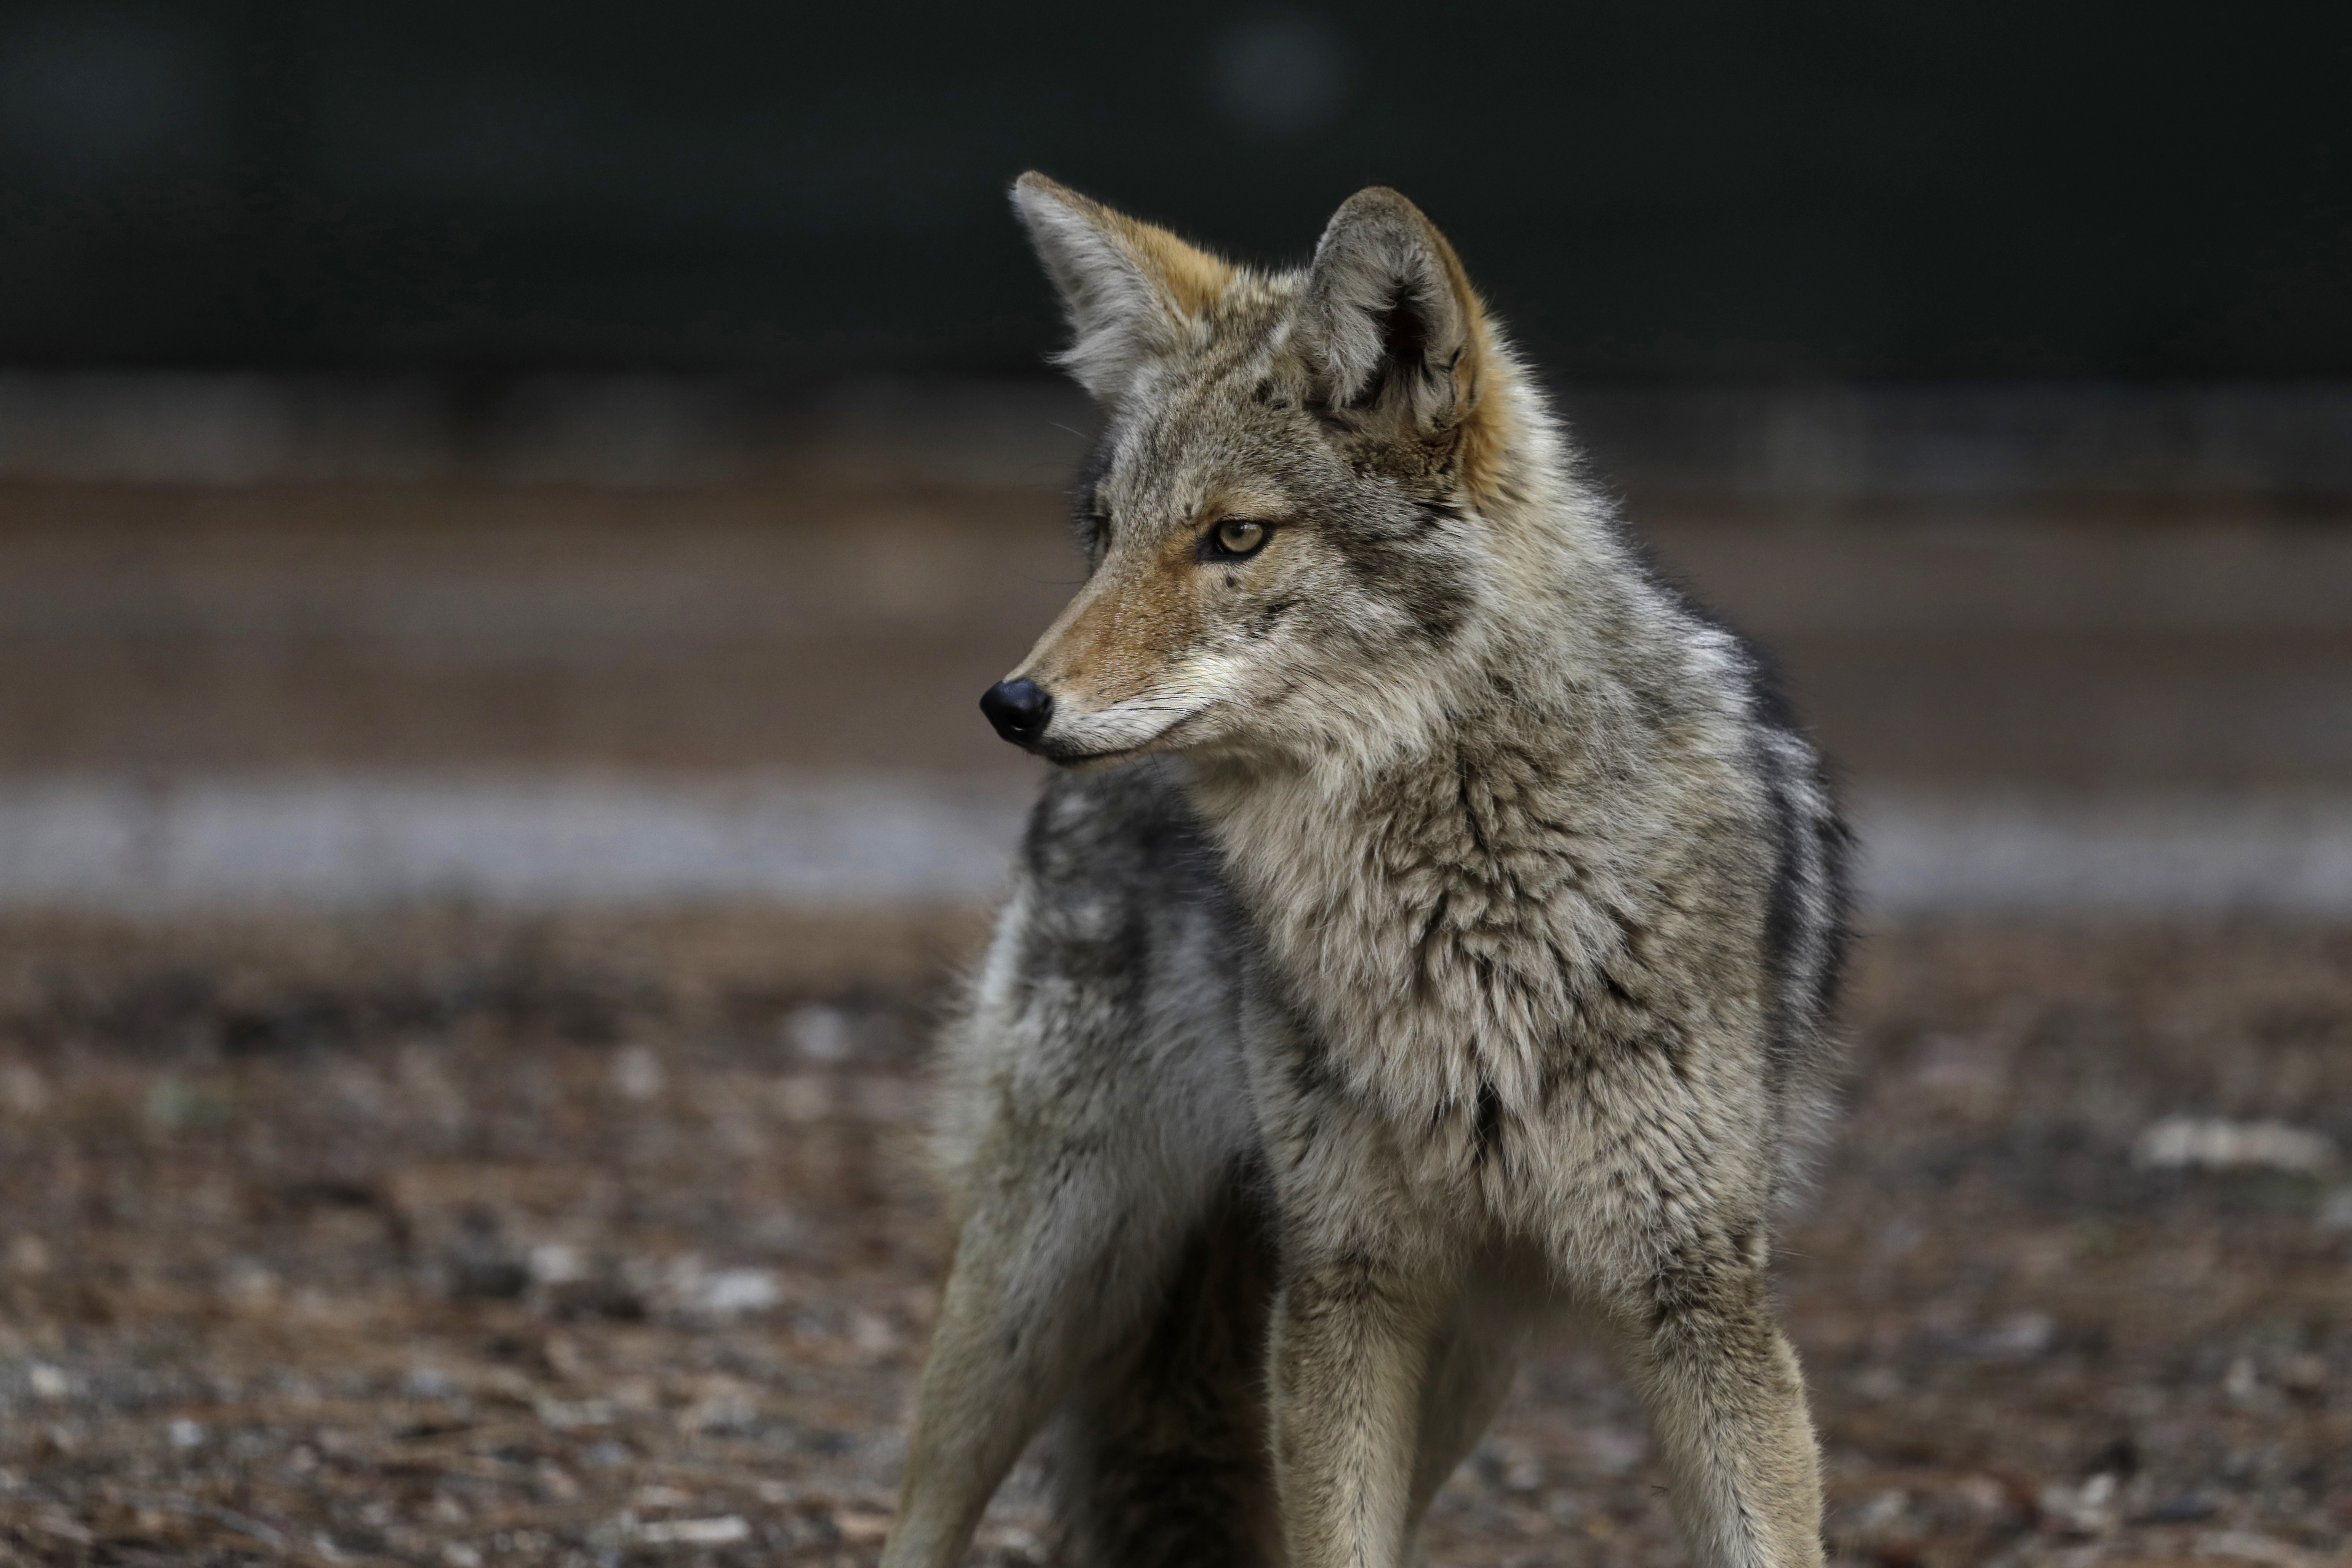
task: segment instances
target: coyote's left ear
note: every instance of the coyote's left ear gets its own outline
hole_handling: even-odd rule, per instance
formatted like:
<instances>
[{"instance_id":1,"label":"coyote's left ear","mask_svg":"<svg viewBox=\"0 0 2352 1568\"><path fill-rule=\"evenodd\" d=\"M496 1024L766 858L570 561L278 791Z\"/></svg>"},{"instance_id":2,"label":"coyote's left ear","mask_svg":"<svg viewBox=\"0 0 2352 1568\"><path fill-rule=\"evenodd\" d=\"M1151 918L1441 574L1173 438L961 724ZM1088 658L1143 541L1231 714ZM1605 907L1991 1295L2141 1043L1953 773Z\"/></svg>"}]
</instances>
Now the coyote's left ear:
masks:
<instances>
[{"instance_id":1,"label":"coyote's left ear","mask_svg":"<svg viewBox=\"0 0 2352 1568\"><path fill-rule=\"evenodd\" d=\"M1149 360L1182 343L1212 308L1235 274L1228 264L1186 243L1167 231L1117 212L1033 171L1014 183L1013 202L1046 268L1063 296L1075 337L1057 360L1099 401L1116 404Z\"/></svg>"},{"instance_id":2,"label":"coyote's left ear","mask_svg":"<svg viewBox=\"0 0 2352 1568\"><path fill-rule=\"evenodd\" d=\"M1352 425L1378 426L1393 435L1426 440L1457 434L1475 414L1489 348L1484 310L1450 245L1416 206L1392 190L1376 186L1358 193L1338 209L1318 244L1300 302L1299 342L1321 380L1321 400Z\"/></svg>"}]
</instances>

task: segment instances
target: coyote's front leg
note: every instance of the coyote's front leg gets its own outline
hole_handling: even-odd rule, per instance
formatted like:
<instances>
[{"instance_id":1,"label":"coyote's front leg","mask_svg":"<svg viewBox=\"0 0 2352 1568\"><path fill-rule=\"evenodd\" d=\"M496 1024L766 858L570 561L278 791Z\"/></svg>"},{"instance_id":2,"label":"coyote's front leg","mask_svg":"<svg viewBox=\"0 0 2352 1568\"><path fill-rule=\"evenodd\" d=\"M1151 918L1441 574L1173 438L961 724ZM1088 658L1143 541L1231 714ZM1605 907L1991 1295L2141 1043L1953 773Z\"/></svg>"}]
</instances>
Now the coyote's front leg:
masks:
<instances>
[{"instance_id":1,"label":"coyote's front leg","mask_svg":"<svg viewBox=\"0 0 2352 1568\"><path fill-rule=\"evenodd\" d=\"M1270 1369L1277 1492L1291 1568L1391 1568L1402 1563L1412 1509L1423 1383L1433 1318L1423 1291L1401 1271L1358 1253L1285 1260L1285 1281L1276 1303Z\"/></svg>"},{"instance_id":2,"label":"coyote's front leg","mask_svg":"<svg viewBox=\"0 0 2352 1568\"><path fill-rule=\"evenodd\" d=\"M1387 1126L1371 1109L1297 1080L1314 1053L1303 1031L1268 1010L1255 1014L1254 1069L1280 1225L1280 1289L1275 1304L1268 1385L1276 1492L1290 1568L1392 1568L1403 1561L1412 1518L1426 1377L1448 1295L1443 1255L1399 1175L1404 1165Z\"/></svg>"},{"instance_id":3,"label":"coyote's front leg","mask_svg":"<svg viewBox=\"0 0 2352 1568\"><path fill-rule=\"evenodd\" d=\"M1808 1417L1801 1373L1793 1352L1769 1317L1765 1270L1748 1260L1724 1258L1688 1270L1660 1269L1639 1321L1624 1326L1633 1373L1643 1392L1670 1477L1669 1499L1696 1563L1705 1568L1816 1568L1822 1562L1817 1449Z\"/></svg>"}]
</instances>

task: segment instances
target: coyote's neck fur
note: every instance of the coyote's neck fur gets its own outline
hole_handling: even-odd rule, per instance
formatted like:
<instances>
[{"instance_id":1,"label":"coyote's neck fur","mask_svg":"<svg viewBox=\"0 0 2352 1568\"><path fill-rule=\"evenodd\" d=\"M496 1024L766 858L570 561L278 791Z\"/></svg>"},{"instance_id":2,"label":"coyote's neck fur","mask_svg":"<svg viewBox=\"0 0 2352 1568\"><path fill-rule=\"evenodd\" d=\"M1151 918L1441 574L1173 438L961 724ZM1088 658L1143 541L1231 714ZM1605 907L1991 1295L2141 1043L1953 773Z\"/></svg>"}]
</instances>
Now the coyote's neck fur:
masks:
<instances>
[{"instance_id":1,"label":"coyote's neck fur","mask_svg":"<svg viewBox=\"0 0 2352 1568\"><path fill-rule=\"evenodd\" d=\"M1645 568L1575 471L1549 417L1500 353L1486 395L1507 402L1511 438L1470 521L1496 542L1467 619L1436 671L1376 729L1317 728L1313 749L1226 752L1196 761L1192 792L1256 927L1287 1003L1317 1034L1330 1068L1403 1117L1514 1118L1551 1100L1586 1054L1684 1009L1660 990L1643 951L1661 938L1686 942L1687 904L1720 899L1708 847L1753 837L1759 810L1743 747L1745 653L1732 637L1704 625ZM1709 1008L1748 1012L1762 1003L1753 991L1716 991Z\"/></svg>"}]
</instances>

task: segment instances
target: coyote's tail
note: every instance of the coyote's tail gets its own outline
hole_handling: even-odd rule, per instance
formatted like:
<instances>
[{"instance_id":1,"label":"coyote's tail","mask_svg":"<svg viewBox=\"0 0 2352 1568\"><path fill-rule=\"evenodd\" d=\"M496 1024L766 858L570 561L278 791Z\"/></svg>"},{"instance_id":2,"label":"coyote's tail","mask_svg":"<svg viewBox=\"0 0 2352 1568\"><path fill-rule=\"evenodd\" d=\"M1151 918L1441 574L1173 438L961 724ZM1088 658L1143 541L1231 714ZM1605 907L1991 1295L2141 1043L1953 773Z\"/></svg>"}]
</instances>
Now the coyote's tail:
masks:
<instances>
[{"instance_id":1,"label":"coyote's tail","mask_svg":"<svg viewBox=\"0 0 2352 1568\"><path fill-rule=\"evenodd\" d=\"M1132 1338L1090 1369L1057 1424L1052 1465L1060 1560L1067 1568L1262 1568L1282 1560L1267 1444L1264 1363L1275 1270L1267 1229L1254 1194L1236 1185L1181 1251L1167 1289Z\"/></svg>"}]
</instances>

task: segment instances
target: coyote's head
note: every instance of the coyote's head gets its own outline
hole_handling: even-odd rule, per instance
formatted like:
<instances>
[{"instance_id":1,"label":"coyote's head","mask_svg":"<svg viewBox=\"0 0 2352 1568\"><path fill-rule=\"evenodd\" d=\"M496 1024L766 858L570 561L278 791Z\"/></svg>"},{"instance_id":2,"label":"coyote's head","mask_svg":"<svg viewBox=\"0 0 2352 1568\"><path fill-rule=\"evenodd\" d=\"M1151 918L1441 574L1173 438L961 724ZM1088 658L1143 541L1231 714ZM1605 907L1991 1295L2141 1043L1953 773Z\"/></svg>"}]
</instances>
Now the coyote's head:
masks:
<instances>
[{"instance_id":1,"label":"coyote's head","mask_svg":"<svg viewBox=\"0 0 2352 1568\"><path fill-rule=\"evenodd\" d=\"M1515 488L1516 374L1449 245L1415 206L1388 189L1363 190L1338 209L1305 270L1273 276L1238 268L1032 173L1015 184L1013 201L1067 307L1076 339L1059 359L1105 407L1106 432L1077 502L1089 574L1080 592L1017 668L982 700L1004 737L1060 763L1103 761L1150 752L1262 753L1360 743L1423 719L1444 696L1436 674L1454 655L1501 563L1481 512Z\"/></svg>"}]
</instances>

